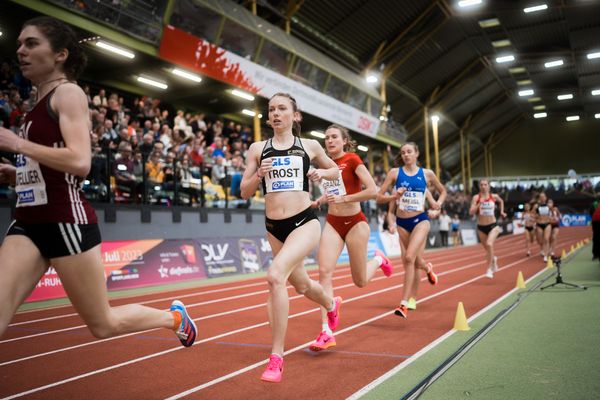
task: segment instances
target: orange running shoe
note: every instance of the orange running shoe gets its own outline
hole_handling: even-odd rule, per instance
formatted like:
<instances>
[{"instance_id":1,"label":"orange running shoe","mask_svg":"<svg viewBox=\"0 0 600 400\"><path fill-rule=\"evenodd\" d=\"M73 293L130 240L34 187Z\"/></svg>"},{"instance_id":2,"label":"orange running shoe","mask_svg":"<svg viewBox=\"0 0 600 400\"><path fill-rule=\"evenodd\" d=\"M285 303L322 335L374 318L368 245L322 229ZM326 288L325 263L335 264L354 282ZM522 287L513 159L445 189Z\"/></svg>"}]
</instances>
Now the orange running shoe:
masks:
<instances>
[{"instance_id":1,"label":"orange running shoe","mask_svg":"<svg viewBox=\"0 0 600 400\"><path fill-rule=\"evenodd\" d=\"M310 345L309 349L316 352L318 351L325 350L331 347L335 347L336 345L335 336L331 335L324 331L322 331L318 336L315 341Z\"/></svg>"},{"instance_id":2,"label":"orange running shoe","mask_svg":"<svg viewBox=\"0 0 600 400\"><path fill-rule=\"evenodd\" d=\"M404 318L407 318L408 313L408 309L406 305L401 304L400 306L395 309L394 314L400 316Z\"/></svg>"},{"instance_id":3,"label":"orange running shoe","mask_svg":"<svg viewBox=\"0 0 600 400\"><path fill-rule=\"evenodd\" d=\"M438 283L438 279L436 274L433 271L433 266L431 262L427 263L427 276L428 280L431 285L435 285Z\"/></svg>"}]
</instances>

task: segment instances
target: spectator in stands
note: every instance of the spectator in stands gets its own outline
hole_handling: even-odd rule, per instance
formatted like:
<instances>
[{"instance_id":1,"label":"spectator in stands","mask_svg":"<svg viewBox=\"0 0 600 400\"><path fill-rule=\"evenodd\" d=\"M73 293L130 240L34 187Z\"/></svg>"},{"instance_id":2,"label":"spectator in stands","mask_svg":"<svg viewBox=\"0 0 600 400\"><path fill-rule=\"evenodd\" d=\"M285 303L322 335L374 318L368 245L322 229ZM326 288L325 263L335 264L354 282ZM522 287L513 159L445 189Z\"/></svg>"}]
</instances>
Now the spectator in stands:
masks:
<instances>
[{"instance_id":1,"label":"spectator in stands","mask_svg":"<svg viewBox=\"0 0 600 400\"><path fill-rule=\"evenodd\" d=\"M459 246L461 242L460 231L460 220L458 214L454 214L451 224L451 228L453 241L453 245L455 246Z\"/></svg>"},{"instance_id":2,"label":"spectator in stands","mask_svg":"<svg viewBox=\"0 0 600 400\"><path fill-rule=\"evenodd\" d=\"M92 102L93 106L98 107L107 107L108 105L108 100L106 96L106 92L105 89L100 89L98 94L94 96Z\"/></svg>"},{"instance_id":3,"label":"spectator in stands","mask_svg":"<svg viewBox=\"0 0 600 400\"><path fill-rule=\"evenodd\" d=\"M113 127L113 121L107 118L104 122L104 126L100 140L103 147L114 148L120 143L122 139L117 132Z\"/></svg>"},{"instance_id":4,"label":"spectator in stands","mask_svg":"<svg viewBox=\"0 0 600 400\"><path fill-rule=\"evenodd\" d=\"M192 164L195 167L199 167L203 164L204 160L204 154L205 150L203 144L203 138L197 138L193 140L193 144L189 153Z\"/></svg>"},{"instance_id":5,"label":"spectator in stands","mask_svg":"<svg viewBox=\"0 0 600 400\"><path fill-rule=\"evenodd\" d=\"M443 208L439 217L439 228L441 240L441 245L444 247L448 246L448 235L450 228L451 221L451 217L448 215L446 210L444 209Z\"/></svg>"},{"instance_id":6,"label":"spectator in stands","mask_svg":"<svg viewBox=\"0 0 600 400\"><path fill-rule=\"evenodd\" d=\"M153 151L154 147L154 142L153 137L151 133L148 133L142 136L142 142L138 144L138 148L141 152L143 156L144 160L147 160L150 153Z\"/></svg>"},{"instance_id":7,"label":"spectator in stands","mask_svg":"<svg viewBox=\"0 0 600 400\"><path fill-rule=\"evenodd\" d=\"M238 198L241 197L241 182L243 173L245 169L244 160L240 154L237 154L232 157L231 165L228 169L229 180L231 183L230 190L231 188L231 195Z\"/></svg>"},{"instance_id":8,"label":"spectator in stands","mask_svg":"<svg viewBox=\"0 0 600 400\"><path fill-rule=\"evenodd\" d=\"M174 189L174 187L176 180L175 172L176 166L176 155L172 151L168 151L165 157L162 170L163 174L163 178L162 189L166 191L170 191Z\"/></svg>"},{"instance_id":9,"label":"spectator in stands","mask_svg":"<svg viewBox=\"0 0 600 400\"><path fill-rule=\"evenodd\" d=\"M227 178L226 169L226 162L224 157L220 156L215 156L217 157L213 157L213 163L211 171L211 180L213 184L217 184L222 186L225 191L227 186L226 183L226 176Z\"/></svg>"},{"instance_id":10,"label":"spectator in stands","mask_svg":"<svg viewBox=\"0 0 600 400\"><path fill-rule=\"evenodd\" d=\"M164 165L161 161L162 154L158 151L155 151L150 154L150 156L146 164L146 175L148 183L148 186L153 187L158 186L162 186L164 175L163 169Z\"/></svg>"},{"instance_id":11,"label":"spectator in stands","mask_svg":"<svg viewBox=\"0 0 600 400\"><path fill-rule=\"evenodd\" d=\"M125 193L127 193L131 199L135 199L137 192L137 183L134 171L134 164L132 156L132 147L130 143L125 140L118 145L118 153L114 162L113 170L113 174L115 178L117 187Z\"/></svg>"}]
</instances>

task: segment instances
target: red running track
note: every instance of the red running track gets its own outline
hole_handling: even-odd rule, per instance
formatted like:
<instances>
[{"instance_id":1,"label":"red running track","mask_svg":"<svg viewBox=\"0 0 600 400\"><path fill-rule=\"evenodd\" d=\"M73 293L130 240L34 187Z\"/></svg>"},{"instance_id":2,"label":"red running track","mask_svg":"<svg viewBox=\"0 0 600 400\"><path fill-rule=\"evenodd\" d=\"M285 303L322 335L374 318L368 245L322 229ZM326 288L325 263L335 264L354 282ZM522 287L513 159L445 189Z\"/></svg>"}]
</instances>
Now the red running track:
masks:
<instances>
[{"instance_id":1,"label":"red running track","mask_svg":"<svg viewBox=\"0 0 600 400\"><path fill-rule=\"evenodd\" d=\"M432 287L423 276L419 292L418 310L410 313L406 320L393 315L392 311L398 304L402 293L403 273L400 259L393 260L395 271L389 279L379 273L367 288L359 289L353 285L348 267L338 267L334 277L335 293L345 298L341 313L342 322L336 334L337 347L325 352L311 353L307 347L320 331L320 313L315 305L290 289L290 317L287 336L284 379L279 385L259 381L270 351L270 332L266 313L267 287L264 278L126 298L110 301L114 305L136 302L166 309L174 298L183 299L199 328L198 340L192 348L181 347L177 338L168 330L154 330L96 341L71 307L67 306L17 313L0 343L0 397L36 399L120 399L209 398L228 399L251 398L271 399L345 398L393 368L452 329L457 302L462 301L469 316L491 304L514 288L518 271L522 271L526 279L546 267L540 256L525 257L523 236L505 236L496 241L496 250L500 270L493 279L485 278L484 253L480 245L428 252L425 258L433 263L440 279L438 285ZM589 228L562 228L557 247L559 253L591 235Z\"/></svg>"}]
</instances>

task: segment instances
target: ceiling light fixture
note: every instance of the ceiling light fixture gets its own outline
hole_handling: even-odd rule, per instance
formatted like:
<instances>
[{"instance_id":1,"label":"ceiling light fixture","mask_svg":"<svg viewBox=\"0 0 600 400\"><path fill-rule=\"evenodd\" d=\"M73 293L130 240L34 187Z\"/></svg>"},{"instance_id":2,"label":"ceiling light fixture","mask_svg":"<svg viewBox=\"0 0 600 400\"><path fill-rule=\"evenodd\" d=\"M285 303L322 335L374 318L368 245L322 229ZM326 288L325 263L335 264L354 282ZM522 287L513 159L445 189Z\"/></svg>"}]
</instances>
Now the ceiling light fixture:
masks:
<instances>
[{"instance_id":1,"label":"ceiling light fixture","mask_svg":"<svg viewBox=\"0 0 600 400\"><path fill-rule=\"evenodd\" d=\"M586 57L588 58L586 59L593 59L600 58L600 52L596 52L592 53L588 53Z\"/></svg>"},{"instance_id":2,"label":"ceiling light fixture","mask_svg":"<svg viewBox=\"0 0 600 400\"><path fill-rule=\"evenodd\" d=\"M111 52L122 56L131 59L135 58L135 54L127 50L102 41L98 41L97 43L96 41L96 46Z\"/></svg>"},{"instance_id":3,"label":"ceiling light fixture","mask_svg":"<svg viewBox=\"0 0 600 400\"><path fill-rule=\"evenodd\" d=\"M572 121L576 121L580 119L579 115L571 115L566 117L566 121L570 122Z\"/></svg>"},{"instance_id":4,"label":"ceiling light fixture","mask_svg":"<svg viewBox=\"0 0 600 400\"><path fill-rule=\"evenodd\" d=\"M510 67L508 71L513 74L523 73L527 72L526 71L524 67L512 67L511 69Z\"/></svg>"},{"instance_id":5,"label":"ceiling light fixture","mask_svg":"<svg viewBox=\"0 0 600 400\"><path fill-rule=\"evenodd\" d=\"M466 7L477 5L482 3L482 0L462 0L458 2L458 6L463 8Z\"/></svg>"},{"instance_id":6,"label":"ceiling light fixture","mask_svg":"<svg viewBox=\"0 0 600 400\"><path fill-rule=\"evenodd\" d=\"M180 69L175 68L171 70L173 74L184 78L192 81L198 83L202 81L202 78L199 76Z\"/></svg>"},{"instance_id":7,"label":"ceiling light fixture","mask_svg":"<svg viewBox=\"0 0 600 400\"><path fill-rule=\"evenodd\" d=\"M520 97L524 97L533 95L534 94L534 90L532 89L526 89L518 92L518 94Z\"/></svg>"},{"instance_id":8,"label":"ceiling light fixture","mask_svg":"<svg viewBox=\"0 0 600 400\"><path fill-rule=\"evenodd\" d=\"M499 63L504 63L511 62L515 60L515 56L513 55L503 55L505 56L500 56L496 58L496 62Z\"/></svg>"},{"instance_id":9,"label":"ceiling light fixture","mask_svg":"<svg viewBox=\"0 0 600 400\"><path fill-rule=\"evenodd\" d=\"M571 93L567 94L562 94L557 96L557 99L561 101L565 100L569 100L573 98L573 94L569 94Z\"/></svg>"},{"instance_id":10,"label":"ceiling light fixture","mask_svg":"<svg viewBox=\"0 0 600 400\"><path fill-rule=\"evenodd\" d=\"M478 21L479 24L481 28L489 28L493 27L498 26L500 25L500 21L496 18L492 18L490 19L482 20Z\"/></svg>"},{"instance_id":11,"label":"ceiling light fixture","mask_svg":"<svg viewBox=\"0 0 600 400\"><path fill-rule=\"evenodd\" d=\"M492 41L492 46L496 48L504 47L512 45L509 39L502 39L500 40Z\"/></svg>"},{"instance_id":12,"label":"ceiling light fixture","mask_svg":"<svg viewBox=\"0 0 600 400\"><path fill-rule=\"evenodd\" d=\"M547 113L545 112L541 112L543 113L536 113L532 116L537 119L541 118L545 118L547 117Z\"/></svg>"},{"instance_id":13,"label":"ceiling light fixture","mask_svg":"<svg viewBox=\"0 0 600 400\"><path fill-rule=\"evenodd\" d=\"M323 132L314 130L310 132L310 135L321 139L325 139L326 135Z\"/></svg>"},{"instance_id":14,"label":"ceiling light fixture","mask_svg":"<svg viewBox=\"0 0 600 400\"><path fill-rule=\"evenodd\" d=\"M243 109L241 113L249 116L253 117L257 114L254 111L246 109ZM262 118L262 114L258 114L258 118Z\"/></svg>"},{"instance_id":15,"label":"ceiling light fixture","mask_svg":"<svg viewBox=\"0 0 600 400\"><path fill-rule=\"evenodd\" d=\"M532 81L529 79L525 79L527 80L521 80L517 81L517 85L522 86L528 85L532 84Z\"/></svg>"},{"instance_id":16,"label":"ceiling light fixture","mask_svg":"<svg viewBox=\"0 0 600 400\"><path fill-rule=\"evenodd\" d=\"M597 96L600 95L600 89L594 89L596 90L592 90L591 93L593 96Z\"/></svg>"},{"instance_id":17,"label":"ceiling light fixture","mask_svg":"<svg viewBox=\"0 0 600 400\"><path fill-rule=\"evenodd\" d=\"M358 145L357 148L357 149L361 151L366 152L369 150L367 146L362 145Z\"/></svg>"},{"instance_id":18,"label":"ceiling light fixture","mask_svg":"<svg viewBox=\"0 0 600 400\"><path fill-rule=\"evenodd\" d=\"M148 78L140 76L138 76L137 79L138 82L142 83L158 88L165 90L168 88L168 85L163 82L158 81L153 79L154 78Z\"/></svg>"},{"instance_id":19,"label":"ceiling light fixture","mask_svg":"<svg viewBox=\"0 0 600 400\"><path fill-rule=\"evenodd\" d=\"M530 97L529 99L528 97L528 102L536 102L541 101L541 98L539 97Z\"/></svg>"},{"instance_id":20,"label":"ceiling light fixture","mask_svg":"<svg viewBox=\"0 0 600 400\"><path fill-rule=\"evenodd\" d=\"M553 61L547 62L544 64L545 68L551 68L561 66L564 64L564 61L561 59L557 60L555 60Z\"/></svg>"},{"instance_id":21,"label":"ceiling light fixture","mask_svg":"<svg viewBox=\"0 0 600 400\"><path fill-rule=\"evenodd\" d=\"M377 76L373 74L369 74L366 78L366 82L369 83L377 83L379 80Z\"/></svg>"},{"instance_id":22,"label":"ceiling light fixture","mask_svg":"<svg viewBox=\"0 0 600 400\"><path fill-rule=\"evenodd\" d=\"M546 109L545 105L537 105L532 108L535 110L544 110Z\"/></svg>"},{"instance_id":23,"label":"ceiling light fixture","mask_svg":"<svg viewBox=\"0 0 600 400\"><path fill-rule=\"evenodd\" d=\"M545 10L548 8L547 4L546 4L535 5L537 6L528 7L523 9L524 13L528 13Z\"/></svg>"},{"instance_id":24,"label":"ceiling light fixture","mask_svg":"<svg viewBox=\"0 0 600 400\"><path fill-rule=\"evenodd\" d=\"M596 113L595 116L596 119L600 119L600 113Z\"/></svg>"},{"instance_id":25,"label":"ceiling light fixture","mask_svg":"<svg viewBox=\"0 0 600 400\"><path fill-rule=\"evenodd\" d=\"M231 93L236 96L247 100L252 101L254 100L254 96L249 94L245 92L240 91L236 89L232 89L234 90L231 90Z\"/></svg>"}]
</instances>

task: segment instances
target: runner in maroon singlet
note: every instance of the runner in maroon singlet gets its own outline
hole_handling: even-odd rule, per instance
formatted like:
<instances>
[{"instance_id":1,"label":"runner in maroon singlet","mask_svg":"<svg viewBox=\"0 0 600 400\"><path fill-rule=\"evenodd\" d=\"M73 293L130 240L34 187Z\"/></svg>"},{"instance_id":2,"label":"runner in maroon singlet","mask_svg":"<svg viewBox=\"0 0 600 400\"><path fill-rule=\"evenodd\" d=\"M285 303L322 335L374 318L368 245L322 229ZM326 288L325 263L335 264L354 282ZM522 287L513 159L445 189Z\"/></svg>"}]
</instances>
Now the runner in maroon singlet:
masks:
<instances>
[{"instance_id":1,"label":"runner in maroon singlet","mask_svg":"<svg viewBox=\"0 0 600 400\"><path fill-rule=\"evenodd\" d=\"M101 338L155 328L173 329L184 346L192 346L196 337L196 328L182 303L175 299L169 312L134 304L115 307L109 305L100 248L101 239L94 210L86 200L81 189L82 182L91 166L90 121L86 95L74 81L85 67L86 57L79 45L75 34L66 24L49 17L39 17L25 22L19 37L17 54L23 75L37 87L38 102L27 115L18 135L0 126L0 149L16 153L16 166L0 163L0 180L13 183L17 194L16 215L7 232L0 250L0 337L4 334L14 313L31 292L50 265L55 268L72 303L94 335Z\"/></svg>"}]
</instances>

